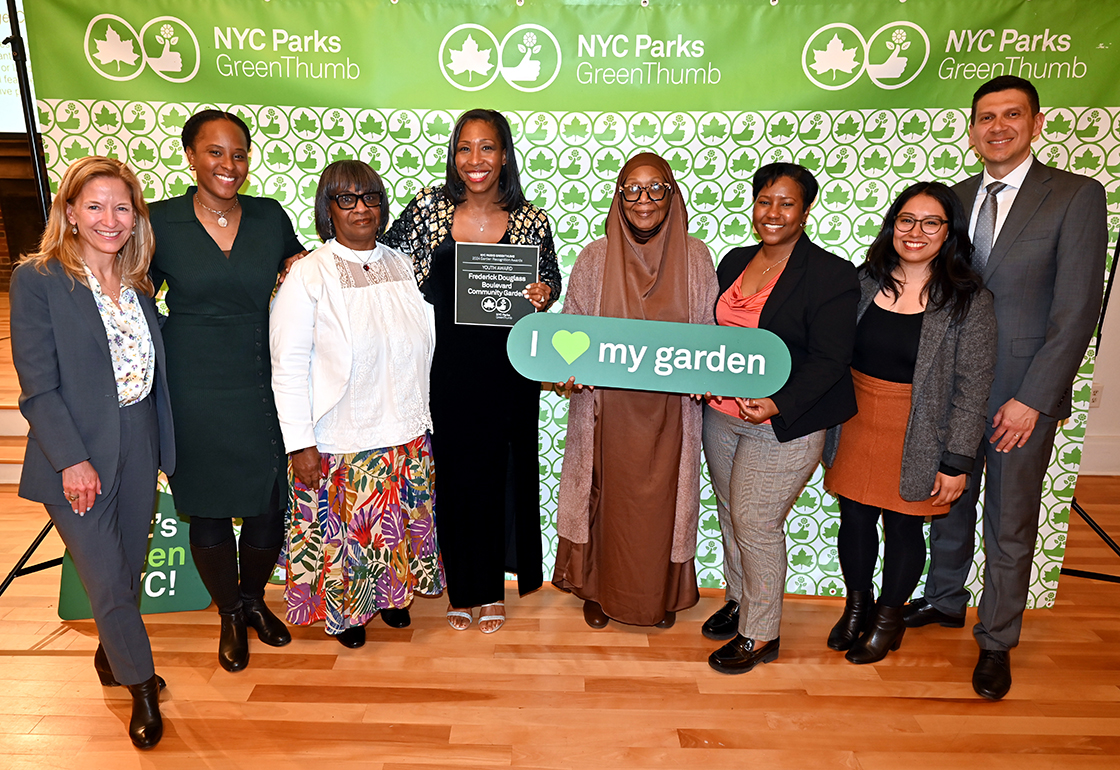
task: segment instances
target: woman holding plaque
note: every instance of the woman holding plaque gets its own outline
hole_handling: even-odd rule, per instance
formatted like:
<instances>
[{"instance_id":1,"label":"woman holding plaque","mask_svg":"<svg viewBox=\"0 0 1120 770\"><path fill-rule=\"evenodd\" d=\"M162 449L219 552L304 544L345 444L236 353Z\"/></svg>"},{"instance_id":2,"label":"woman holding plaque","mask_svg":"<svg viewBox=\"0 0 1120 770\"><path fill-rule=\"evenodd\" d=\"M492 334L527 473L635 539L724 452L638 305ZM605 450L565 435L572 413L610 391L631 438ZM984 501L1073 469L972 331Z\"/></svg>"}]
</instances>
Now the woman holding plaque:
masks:
<instances>
[{"instance_id":1,"label":"woman holding plaque","mask_svg":"<svg viewBox=\"0 0 1120 770\"><path fill-rule=\"evenodd\" d=\"M30 425L18 495L43 503L69 551L89 599L99 641L93 664L103 686L126 686L133 700L128 732L137 748L151 748L163 735L158 696L165 683L154 673L152 650L138 604L153 511L158 469L174 472L175 451L162 345L148 266L154 244L141 186L133 172L118 160L86 156L65 171L37 252L24 258L13 272L10 291L12 355L21 390L18 406Z\"/></svg>"},{"instance_id":2,"label":"woman holding plaque","mask_svg":"<svg viewBox=\"0 0 1120 770\"><path fill-rule=\"evenodd\" d=\"M238 195L238 190L247 178L251 137L242 119L230 113L207 108L187 119L181 135L185 154L198 182L182 196L151 204L151 219L157 242L151 271L156 287L167 282L166 300L170 313L163 330L167 348L169 388L176 421L177 470L170 480L177 510L190 518L191 555L221 617L218 663L229 672L243 669L250 659L246 627L252 627L263 644L282 647L291 641L288 630L263 601L265 588L282 546L287 487L282 439L271 388L268 333L268 305L279 276L291 259L305 253L283 208L275 200ZM239 541L234 539L233 518L243 519Z\"/></svg>"},{"instance_id":3,"label":"woman holding plaque","mask_svg":"<svg viewBox=\"0 0 1120 770\"><path fill-rule=\"evenodd\" d=\"M559 542L553 584L584 599L584 619L593 628L604 628L611 618L632 625L672 627L677 612L693 606L699 601L694 564L699 499L702 404L678 394L581 387L572 380L562 386L571 396L558 507ZM710 252L700 240L688 236L685 200L666 161L653 153L641 153L630 159L620 172L603 237L586 246L575 263L564 304L564 313L671 322L711 324L717 286Z\"/></svg>"},{"instance_id":4,"label":"woman holding plaque","mask_svg":"<svg viewBox=\"0 0 1120 770\"><path fill-rule=\"evenodd\" d=\"M972 267L968 216L955 193L941 182L919 182L904 190L885 215L884 224L859 271L862 291L852 367L859 413L830 432L825 452L825 487L839 498L841 523L837 543L847 596L844 613L828 637L829 648L847 651L846 658L853 663L874 663L899 647L905 630L901 611L921 577L926 558L924 517L948 513L949 507L965 490L983 434L996 356L996 324L992 297ZM877 605L872 597L872 578L879 551L878 522L882 518L884 531L882 592Z\"/></svg>"},{"instance_id":5,"label":"woman holding plaque","mask_svg":"<svg viewBox=\"0 0 1120 770\"><path fill-rule=\"evenodd\" d=\"M777 335L790 350L791 374L780 390L765 398L712 398L705 411L703 444L715 493L723 543L727 603L703 625L705 637L732 641L709 656L709 666L723 673L738 674L778 658L780 625L787 562L784 521L792 505L820 461L826 429L850 418L857 410L850 369L859 286L853 264L814 245L804 230L819 184L808 170L796 164L776 163L760 167L753 179L753 226L760 244L732 249L718 264L719 298L714 310L719 325L765 329Z\"/></svg>"},{"instance_id":6,"label":"woman holding plaque","mask_svg":"<svg viewBox=\"0 0 1120 770\"><path fill-rule=\"evenodd\" d=\"M509 327L456 324L455 255L457 243L517 244L539 246L538 280L527 285L524 295L537 310L546 310L561 292L560 274L549 223L545 213L524 199L509 123L498 111L475 109L461 115L451 134L445 184L419 191L380 242L410 254L421 291L435 309L437 341L431 372L432 446L439 469L436 479L437 533L446 571L449 599L448 622L455 630L466 630L473 623L473 608L480 607L479 628L484 633L494 633L504 624L504 572L516 571L521 595L542 585L538 449L539 384L516 374L505 353ZM485 405L466 397L479 381L492 397Z\"/></svg>"}]
</instances>

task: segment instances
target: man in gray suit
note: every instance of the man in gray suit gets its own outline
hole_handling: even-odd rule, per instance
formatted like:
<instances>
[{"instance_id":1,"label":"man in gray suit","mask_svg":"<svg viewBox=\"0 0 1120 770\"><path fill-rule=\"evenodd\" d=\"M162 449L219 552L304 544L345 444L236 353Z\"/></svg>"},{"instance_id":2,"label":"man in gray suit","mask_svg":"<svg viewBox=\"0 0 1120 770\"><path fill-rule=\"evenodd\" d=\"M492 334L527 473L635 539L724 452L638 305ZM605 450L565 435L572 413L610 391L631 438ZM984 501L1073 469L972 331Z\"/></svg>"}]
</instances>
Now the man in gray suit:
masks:
<instances>
[{"instance_id":1,"label":"man in gray suit","mask_svg":"<svg viewBox=\"0 0 1120 770\"><path fill-rule=\"evenodd\" d=\"M994 295L998 330L998 351L985 437L980 446L968 491L931 528L931 560L924 598L908 604L903 618L909 628L935 623L962 628L969 594L965 586L974 550L975 509L982 471L987 468L983 525L985 552L984 587L973 632L981 651L973 676L973 688L983 697L998 701L1011 689L1009 649L1018 644L1039 524L1042 490L1058 421L1071 416L1071 385L1094 329L1101 303L1107 243L1105 189L1093 179L1047 167L1032 156L1031 145L1045 124L1036 89L1027 79L1003 75L982 85L973 96L969 138L984 163L984 171L954 187L971 217L971 233L975 249L973 263Z\"/></svg>"}]
</instances>

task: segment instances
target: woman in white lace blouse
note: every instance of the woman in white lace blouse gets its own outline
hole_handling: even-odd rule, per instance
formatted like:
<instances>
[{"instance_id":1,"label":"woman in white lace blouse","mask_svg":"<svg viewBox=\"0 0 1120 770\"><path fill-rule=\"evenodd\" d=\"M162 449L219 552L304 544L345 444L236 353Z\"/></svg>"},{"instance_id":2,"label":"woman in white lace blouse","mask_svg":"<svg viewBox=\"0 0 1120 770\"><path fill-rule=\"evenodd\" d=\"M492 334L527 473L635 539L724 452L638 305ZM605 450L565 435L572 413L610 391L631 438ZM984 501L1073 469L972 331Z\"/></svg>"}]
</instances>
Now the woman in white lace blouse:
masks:
<instances>
[{"instance_id":1,"label":"woman in white lace blouse","mask_svg":"<svg viewBox=\"0 0 1120 770\"><path fill-rule=\"evenodd\" d=\"M435 342L434 313L417 288L410 258L376 241L385 226L389 208L381 178L361 161L338 161L324 169L316 195L315 222L324 245L294 265L277 296L270 321L273 388L290 469L291 497L286 546L288 621L302 626L324 619L327 632L349 648L365 643L365 625L378 611L389 626L400 628L410 624L408 608L414 594L437 595L444 589L444 572L436 541L433 514L433 466L430 441L429 372Z\"/></svg>"}]
</instances>

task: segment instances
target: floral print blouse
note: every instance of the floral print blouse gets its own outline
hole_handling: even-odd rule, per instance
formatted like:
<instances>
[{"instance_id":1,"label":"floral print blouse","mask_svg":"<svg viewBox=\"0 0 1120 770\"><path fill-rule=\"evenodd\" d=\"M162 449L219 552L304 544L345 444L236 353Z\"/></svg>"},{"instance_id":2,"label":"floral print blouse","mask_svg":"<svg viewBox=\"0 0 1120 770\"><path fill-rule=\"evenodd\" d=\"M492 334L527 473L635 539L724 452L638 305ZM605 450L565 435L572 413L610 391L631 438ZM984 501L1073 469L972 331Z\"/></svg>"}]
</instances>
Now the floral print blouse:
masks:
<instances>
[{"instance_id":1,"label":"floral print blouse","mask_svg":"<svg viewBox=\"0 0 1120 770\"><path fill-rule=\"evenodd\" d=\"M86 278L98 308L106 333L117 386L118 402L120 408L136 404L148 396L153 386L155 370L155 351L147 321L134 289L130 287L122 287L119 305L103 292L99 283L87 266Z\"/></svg>"}]
</instances>

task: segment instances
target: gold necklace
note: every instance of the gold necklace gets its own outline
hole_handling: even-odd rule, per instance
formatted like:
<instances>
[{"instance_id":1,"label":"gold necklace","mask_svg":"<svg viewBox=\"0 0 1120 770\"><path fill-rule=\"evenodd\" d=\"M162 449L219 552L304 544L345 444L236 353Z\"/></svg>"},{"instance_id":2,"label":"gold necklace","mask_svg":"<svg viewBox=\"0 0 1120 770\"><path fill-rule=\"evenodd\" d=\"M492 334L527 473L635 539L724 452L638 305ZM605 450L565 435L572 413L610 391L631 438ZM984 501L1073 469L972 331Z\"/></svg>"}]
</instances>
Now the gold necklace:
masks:
<instances>
[{"instance_id":1,"label":"gold necklace","mask_svg":"<svg viewBox=\"0 0 1120 770\"><path fill-rule=\"evenodd\" d=\"M791 255L791 253L769 267L765 269L761 274L764 275L774 268L781 264L787 260L788 260Z\"/></svg>"},{"instance_id":2,"label":"gold necklace","mask_svg":"<svg viewBox=\"0 0 1120 770\"><path fill-rule=\"evenodd\" d=\"M195 200L201 207L217 216L217 223L220 227L224 228L228 226L228 221L225 215L235 209L239 204L239 200L235 198L234 204L224 211L219 211L211 208L202 203L197 193L195 195Z\"/></svg>"}]
</instances>

